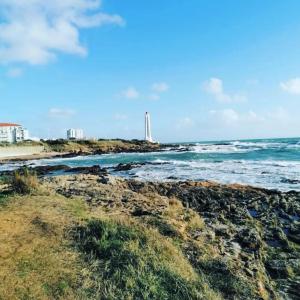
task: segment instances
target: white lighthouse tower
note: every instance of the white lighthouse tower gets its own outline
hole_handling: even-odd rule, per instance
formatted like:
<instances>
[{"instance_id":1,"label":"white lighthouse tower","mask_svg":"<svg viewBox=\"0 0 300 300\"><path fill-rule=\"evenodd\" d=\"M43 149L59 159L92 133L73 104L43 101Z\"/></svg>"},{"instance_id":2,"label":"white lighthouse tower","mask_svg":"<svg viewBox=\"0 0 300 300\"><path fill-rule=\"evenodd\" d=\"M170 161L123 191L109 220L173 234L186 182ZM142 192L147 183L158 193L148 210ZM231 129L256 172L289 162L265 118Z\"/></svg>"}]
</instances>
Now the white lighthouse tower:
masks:
<instances>
[{"instance_id":1,"label":"white lighthouse tower","mask_svg":"<svg viewBox=\"0 0 300 300\"><path fill-rule=\"evenodd\" d=\"M148 142L152 143L154 142L152 138L151 131L151 124L150 115L147 111L145 114L145 140Z\"/></svg>"}]
</instances>

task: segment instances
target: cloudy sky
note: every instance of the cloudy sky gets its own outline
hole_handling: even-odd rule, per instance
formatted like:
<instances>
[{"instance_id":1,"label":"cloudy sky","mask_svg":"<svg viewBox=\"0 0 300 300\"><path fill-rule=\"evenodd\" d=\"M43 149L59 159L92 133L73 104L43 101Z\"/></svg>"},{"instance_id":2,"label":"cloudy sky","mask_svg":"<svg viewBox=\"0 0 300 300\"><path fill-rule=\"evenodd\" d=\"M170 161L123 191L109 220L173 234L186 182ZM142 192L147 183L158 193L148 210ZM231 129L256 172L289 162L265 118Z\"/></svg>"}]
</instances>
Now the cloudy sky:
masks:
<instances>
[{"instance_id":1,"label":"cloudy sky","mask_svg":"<svg viewBox=\"0 0 300 300\"><path fill-rule=\"evenodd\" d=\"M225 0L163 0L0 0L0 122L17 122L27 127L33 136L44 137L64 137L66 129L70 127L83 128L87 136L106 138L143 138L144 112L151 111L154 139L162 141L192 141L245 138L288 137L300 136L300 0Z\"/></svg>"}]
</instances>

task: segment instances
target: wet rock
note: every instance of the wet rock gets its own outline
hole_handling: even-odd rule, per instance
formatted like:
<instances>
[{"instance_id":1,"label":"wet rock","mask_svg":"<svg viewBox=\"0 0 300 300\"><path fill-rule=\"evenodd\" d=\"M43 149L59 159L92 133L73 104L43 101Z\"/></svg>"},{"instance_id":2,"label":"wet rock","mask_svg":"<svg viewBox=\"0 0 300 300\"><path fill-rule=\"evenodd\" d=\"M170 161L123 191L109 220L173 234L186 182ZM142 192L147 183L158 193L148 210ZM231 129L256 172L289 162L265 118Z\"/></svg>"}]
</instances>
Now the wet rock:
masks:
<instances>
[{"instance_id":1,"label":"wet rock","mask_svg":"<svg viewBox=\"0 0 300 300\"><path fill-rule=\"evenodd\" d=\"M98 175L103 174L101 175L108 174L108 173L106 169L102 169L99 165L93 165L95 166L87 167L80 167L70 168L65 172L72 173L89 174L94 175Z\"/></svg>"},{"instance_id":2,"label":"wet rock","mask_svg":"<svg viewBox=\"0 0 300 300\"><path fill-rule=\"evenodd\" d=\"M131 170L135 168L141 167L141 166L145 164L141 163L138 163L140 164L134 163L132 163L124 164L121 163L117 165L114 169L114 171L127 171Z\"/></svg>"},{"instance_id":3,"label":"wet rock","mask_svg":"<svg viewBox=\"0 0 300 300\"><path fill-rule=\"evenodd\" d=\"M296 179L282 178L281 181L282 183L286 183L294 185L295 184L300 184L300 180Z\"/></svg>"}]
</instances>

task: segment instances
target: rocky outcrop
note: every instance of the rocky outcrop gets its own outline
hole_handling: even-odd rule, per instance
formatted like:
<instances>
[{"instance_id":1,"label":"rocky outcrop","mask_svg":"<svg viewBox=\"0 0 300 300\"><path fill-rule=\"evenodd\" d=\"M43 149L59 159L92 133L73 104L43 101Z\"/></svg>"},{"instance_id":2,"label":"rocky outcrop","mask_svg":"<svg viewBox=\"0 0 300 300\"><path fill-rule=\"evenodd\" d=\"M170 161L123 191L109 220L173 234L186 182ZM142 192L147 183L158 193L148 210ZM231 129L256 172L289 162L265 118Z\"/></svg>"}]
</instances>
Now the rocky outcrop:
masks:
<instances>
[{"instance_id":1,"label":"rocky outcrop","mask_svg":"<svg viewBox=\"0 0 300 300\"><path fill-rule=\"evenodd\" d=\"M225 257L237 256L245 273L252 278L263 274L267 283L270 277L268 289L272 290L274 295L278 294L284 299L300 299L300 287L299 282L300 270L299 266L300 262L300 193L291 191L286 193L276 191L236 185L229 186L210 183L187 182L179 183L147 183L131 181L127 183L131 190L144 194L151 192L171 198L175 197L181 200L186 207L194 208L204 219L206 223L218 239L219 247Z\"/></svg>"}]
</instances>

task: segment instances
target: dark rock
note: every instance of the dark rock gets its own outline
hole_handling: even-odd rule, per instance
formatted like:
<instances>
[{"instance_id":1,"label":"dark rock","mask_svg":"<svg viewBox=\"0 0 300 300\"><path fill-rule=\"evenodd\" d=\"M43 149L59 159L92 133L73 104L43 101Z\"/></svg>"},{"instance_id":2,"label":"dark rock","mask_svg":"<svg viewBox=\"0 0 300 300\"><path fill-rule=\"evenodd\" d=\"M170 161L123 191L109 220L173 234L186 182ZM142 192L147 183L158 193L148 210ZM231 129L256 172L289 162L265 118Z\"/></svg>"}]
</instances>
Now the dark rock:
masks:
<instances>
[{"instance_id":1,"label":"dark rock","mask_svg":"<svg viewBox=\"0 0 300 300\"><path fill-rule=\"evenodd\" d=\"M292 185L296 184L300 184L300 180L296 179L282 178L281 181L283 183L294 184Z\"/></svg>"},{"instance_id":2,"label":"dark rock","mask_svg":"<svg viewBox=\"0 0 300 300\"><path fill-rule=\"evenodd\" d=\"M132 212L133 217L134 216L139 217L143 216L152 215L152 213L141 208L138 208L136 209Z\"/></svg>"},{"instance_id":3,"label":"dark rock","mask_svg":"<svg viewBox=\"0 0 300 300\"><path fill-rule=\"evenodd\" d=\"M71 168L65 171L68 172L72 173L89 174L94 175L107 174L107 170L106 169L102 169L99 165L93 165L95 166L87 167L79 167Z\"/></svg>"},{"instance_id":4,"label":"dark rock","mask_svg":"<svg viewBox=\"0 0 300 300\"><path fill-rule=\"evenodd\" d=\"M117 165L114 169L114 171L128 171L134 169L132 168L136 168L139 167L143 165L141 162L141 164L133 163L123 164L121 163Z\"/></svg>"}]
</instances>

